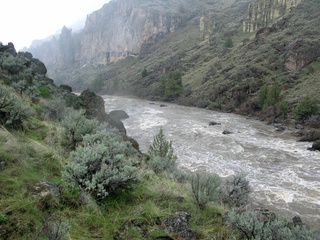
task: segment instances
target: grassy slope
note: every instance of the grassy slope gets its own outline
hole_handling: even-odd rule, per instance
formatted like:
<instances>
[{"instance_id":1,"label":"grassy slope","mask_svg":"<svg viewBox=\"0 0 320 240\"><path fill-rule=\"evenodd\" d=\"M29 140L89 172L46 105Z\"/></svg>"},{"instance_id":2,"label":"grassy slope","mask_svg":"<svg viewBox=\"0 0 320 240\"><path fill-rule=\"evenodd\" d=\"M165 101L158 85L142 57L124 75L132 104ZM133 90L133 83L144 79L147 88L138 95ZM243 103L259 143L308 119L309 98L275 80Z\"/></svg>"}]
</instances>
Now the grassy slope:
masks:
<instances>
[{"instance_id":1,"label":"grassy slope","mask_svg":"<svg viewBox=\"0 0 320 240\"><path fill-rule=\"evenodd\" d=\"M71 226L71 230L69 234L69 239L91 239L95 238L110 239L114 237L118 239L151 239L157 236L167 234L158 222L165 217L178 211L188 211L192 215L191 224L199 233L201 240L216 236L228 236L227 229L221 225L221 217L225 211L220 207L211 205L201 212L193 201L189 184L176 183L169 176L159 177L146 170L141 170L139 183L137 183L132 191L114 193L101 203L91 200L81 203L79 192L66 186L61 179L61 172L63 164L67 161L68 152L59 146L59 141L56 141L59 126L53 123L39 122L36 130L23 132L17 131L10 132L3 128L0 129L0 137L1 141L0 154L1 161L5 161L5 166L0 169L1 196L0 201L1 214L6 216L6 221L0 223L0 239L32 239L42 226L42 220L57 217ZM45 181L61 184L61 195L59 199L54 196L41 197L35 189L38 183ZM146 225L145 235L142 234L141 225ZM39 134L43 129L46 133Z\"/></svg>"}]
</instances>

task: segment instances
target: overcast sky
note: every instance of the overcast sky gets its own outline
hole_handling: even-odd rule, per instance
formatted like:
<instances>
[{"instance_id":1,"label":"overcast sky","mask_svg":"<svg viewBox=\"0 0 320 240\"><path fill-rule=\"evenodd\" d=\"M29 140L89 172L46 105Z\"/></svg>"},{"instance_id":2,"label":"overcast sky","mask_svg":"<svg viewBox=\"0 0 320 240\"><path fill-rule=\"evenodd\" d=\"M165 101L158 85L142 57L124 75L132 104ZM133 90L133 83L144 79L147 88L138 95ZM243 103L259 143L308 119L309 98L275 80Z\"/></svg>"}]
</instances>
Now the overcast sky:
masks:
<instances>
[{"instance_id":1,"label":"overcast sky","mask_svg":"<svg viewBox=\"0 0 320 240\"><path fill-rule=\"evenodd\" d=\"M43 39L61 30L64 25L69 26L78 22L92 12L101 8L106 3L110 0L30 0L6 0L1 2L0 27L0 41L4 44L11 42L14 44L17 51L25 46L29 47L32 41L36 39Z\"/></svg>"}]
</instances>

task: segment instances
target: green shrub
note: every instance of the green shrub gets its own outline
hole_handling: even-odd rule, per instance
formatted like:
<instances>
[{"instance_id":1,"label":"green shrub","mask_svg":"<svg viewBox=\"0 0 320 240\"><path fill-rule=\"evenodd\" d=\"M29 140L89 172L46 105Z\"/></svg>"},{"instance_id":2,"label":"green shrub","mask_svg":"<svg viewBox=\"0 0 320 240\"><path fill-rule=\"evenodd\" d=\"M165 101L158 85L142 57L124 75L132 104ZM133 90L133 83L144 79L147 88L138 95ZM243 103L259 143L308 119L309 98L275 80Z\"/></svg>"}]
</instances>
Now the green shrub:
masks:
<instances>
[{"instance_id":1,"label":"green shrub","mask_svg":"<svg viewBox=\"0 0 320 240\"><path fill-rule=\"evenodd\" d=\"M263 230L264 222L259 221L259 220L255 211L250 210L242 212L239 213L234 210L233 210L228 214L228 218L230 222L234 229L238 230L240 234L240 236L243 236L245 240L246 239L263 239ZM240 237L239 239L244 239L242 238Z\"/></svg>"},{"instance_id":2,"label":"green shrub","mask_svg":"<svg viewBox=\"0 0 320 240\"><path fill-rule=\"evenodd\" d=\"M22 128L22 125L23 121L29 117L31 113L31 110L29 106L25 105L23 101L19 98L18 98L13 94L11 94L12 89L8 88L4 86L0 85L0 121L2 125L13 128Z\"/></svg>"},{"instance_id":3,"label":"green shrub","mask_svg":"<svg viewBox=\"0 0 320 240\"><path fill-rule=\"evenodd\" d=\"M7 220L7 216L6 215L1 213L0 216L0 224L5 223Z\"/></svg>"},{"instance_id":4,"label":"green shrub","mask_svg":"<svg viewBox=\"0 0 320 240\"><path fill-rule=\"evenodd\" d=\"M302 121L306 119L317 112L318 110L318 104L316 99L308 97L305 97L297 106L294 112L295 118L297 120Z\"/></svg>"},{"instance_id":5,"label":"green shrub","mask_svg":"<svg viewBox=\"0 0 320 240\"><path fill-rule=\"evenodd\" d=\"M266 85L262 86L259 92L258 99L259 105L261 109L271 106L273 106L278 103L281 99L280 95L281 91L281 90L278 84L274 84L269 86Z\"/></svg>"},{"instance_id":6,"label":"green shrub","mask_svg":"<svg viewBox=\"0 0 320 240\"><path fill-rule=\"evenodd\" d=\"M59 240L67 239L67 236L71 229L71 227L68 221L63 219L61 215L54 215L53 213L53 215L45 217L42 220L42 224L41 228L33 239L39 239L39 237L44 237L40 239Z\"/></svg>"},{"instance_id":7,"label":"green shrub","mask_svg":"<svg viewBox=\"0 0 320 240\"><path fill-rule=\"evenodd\" d=\"M23 92L26 91L26 90L28 86L27 81L25 80L20 80L20 81L13 83L12 86L21 96Z\"/></svg>"},{"instance_id":8,"label":"green shrub","mask_svg":"<svg viewBox=\"0 0 320 240\"><path fill-rule=\"evenodd\" d=\"M80 109L81 105L81 101L79 97L79 96L76 95L72 93L68 93L65 97L66 107L70 107L75 109L78 110Z\"/></svg>"},{"instance_id":9,"label":"green shrub","mask_svg":"<svg viewBox=\"0 0 320 240\"><path fill-rule=\"evenodd\" d=\"M82 141L84 135L87 134L94 133L97 129L98 125L98 121L95 119L91 119L93 120L87 119L84 115L85 111L84 110L78 111L71 108L68 108L64 111L66 112L61 123L61 124L65 129L65 130L64 134L66 139L68 139L70 145L74 147L75 149L76 144Z\"/></svg>"},{"instance_id":10,"label":"green shrub","mask_svg":"<svg viewBox=\"0 0 320 240\"><path fill-rule=\"evenodd\" d=\"M207 203L218 200L220 196L221 192L220 186L221 184L221 179L217 174L201 172L202 173L198 172L191 175L191 185L193 194L197 203L200 208L200 209L204 209Z\"/></svg>"},{"instance_id":11,"label":"green shrub","mask_svg":"<svg viewBox=\"0 0 320 240\"><path fill-rule=\"evenodd\" d=\"M81 146L77 147L76 151L71 152L69 164L65 168L63 175L64 179L68 182L75 183L81 189L92 194L98 199L105 198L111 192L117 189L128 187L135 179L136 168L133 166L132 161L128 158L133 150L131 146L122 140L122 138L114 133L103 130L91 135L89 134L85 135Z\"/></svg>"},{"instance_id":12,"label":"green shrub","mask_svg":"<svg viewBox=\"0 0 320 240\"><path fill-rule=\"evenodd\" d=\"M224 45L226 48L232 48L234 46L233 41L231 37L228 37L225 42Z\"/></svg>"},{"instance_id":13,"label":"green shrub","mask_svg":"<svg viewBox=\"0 0 320 240\"><path fill-rule=\"evenodd\" d=\"M178 97L183 91L182 80L182 74L179 72L175 71L170 73L166 81L165 96L166 97L170 99Z\"/></svg>"},{"instance_id":14,"label":"green shrub","mask_svg":"<svg viewBox=\"0 0 320 240\"><path fill-rule=\"evenodd\" d=\"M154 136L153 143L151 147L150 145L148 152L151 158L149 162L150 167L157 173L160 173L165 171L170 172L174 171L176 168L176 162L177 158L174 152L171 141L167 141L163 132L164 131L161 127L159 133Z\"/></svg>"},{"instance_id":15,"label":"green shrub","mask_svg":"<svg viewBox=\"0 0 320 240\"><path fill-rule=\"evenodd\" d=\"M40 94L41 97L44 98L49 98L50 96L50 89L46 86L38 86L38 90Z\"/></svg>"},{"instance_id":16,"label":"green shrub","mask_svg":"<svg viewBox=\"0 0 320 240\"><path fill-rule=\"evenodd\" d=\"M289 107L288 102L284 101L281 101L280 104L280 109L284 117L288 116L287 115L290 111Z\"/></svg>"},{"instance_id":17,"label":"green shrub","mask_svg":"<svg viewBox=\"0 0 320 240\"><path fill-rule=\"evenodd\" d=\"M19 60L18 57L15 57L11 55L4 59L2 64L3 68L10 72L12 74L18 74L23 68L23 66Z\"/></svg>"},{"instance_id":18,"label":"green shrub","mask_svg":"<svg viewBox=\"0 0 320 240\"><path fill-rule=\"evenodd\" d=\"M165 96L166 84L166 78L164 75L160 77L159 81L158 92L161 97L164 97Z\"/></svg>"},{"instance_id":19,"label":"green shrub","mask_svg":"<svg viewBox=\"0 0 320 240\"><path fill-rule=\"evenodd\" d=\"M141 72L141 76L144 77L148 76L148 72L146 68L144 68Z\"/></svg>"},{"instance_id":20,"label":"green shrub","mask_svg":"<svg viewBox=\"0 0 320 240\"><path fill-rule=\"evenodd\" d=\"M36 86L32 86L27 89L27 94L31 99L34 102L36 102L40 99L38 99L40 95L40 93L37 87Z\"/></svg>"},{"instance_id":21,"label":"green shrub","mask_svg":"<svg viewBox=\"0 0 320 240\"><path fill-rule=\"evenodd\" d=\"M240 173L241 174L237 174L230 179L227 179L227 180L224 186L223 197L224 202L230 206L234 206L239 207L247 204L249 195L251 191L251 189L249 185L249 181L245 178L245 175Z\"/></svg>"},{"instance_id":22,"label":"green shrub","mask_svg":"<svg viewBox=\"0 0 320 240\"><path fill-rule=\"evenodd\" d=\"M291 220L284 218L267 218L264 216L259 216L260 212L256 211L250 210L239 212L232 210L228 215L229 221L234 229L239 232L239 239L282 239L299 240L303 239L310 240L319 239L319 232L312 228L309 228L305 226L295 226Z\"/></svg>"}]
</instances>

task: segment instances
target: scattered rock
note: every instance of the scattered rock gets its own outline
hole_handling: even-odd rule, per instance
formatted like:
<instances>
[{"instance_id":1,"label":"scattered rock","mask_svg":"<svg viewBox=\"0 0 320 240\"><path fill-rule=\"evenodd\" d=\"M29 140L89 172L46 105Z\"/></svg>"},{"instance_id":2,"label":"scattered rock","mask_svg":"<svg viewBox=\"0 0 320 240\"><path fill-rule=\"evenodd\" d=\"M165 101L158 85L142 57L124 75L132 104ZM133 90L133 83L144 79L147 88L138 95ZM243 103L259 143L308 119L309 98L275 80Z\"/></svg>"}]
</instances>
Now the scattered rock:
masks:
<instances>
[{"instance_id":1,"label":"scattered rock","mask_svg":"<svg viewBox=\"0 0 320 240\"><path fill-rule=\"evenodd\" d=\"M225 135L231 134L233 133L227 130L225 130L221 133Z\"/></svg>"},{"instance_id":2,"label":"scattered rock","mask_svg":"<svg viewBox=\"0 0 320 240\"><path fill-rule=\"evenodd\" d=\"M285 130L285 127L281 124L274 124L275 130L279 132L281 132Z\"/></svg>"},{"instance_id":3,"label":"scattered rock","mask_svg":"<svg viewBox=\"0 0 320 240\"><path fill-rule=\"evenodd\" d=\"M123 137L124 141L127 141L131 143L134 148L138 151L140 151L139 148L139 143L134 139L126 135Z\"/></svg>"},{"instance_id":4,"label":"scattered rock","mask_svg":"<svg viewBox=\"0 0 320 240\"><path fill-rule=\"evenodd\" d=\"M221 123L213 122L215 121L210 121L209 124L209 126L220 125L221 125Z\"/></svg>"},{"instance_id":5,"label":"scattered rock","mask_svg":"<svg viewBox=\"0 0 320 240\"><path fill-rule=\"evenodd\" d=\"M198 235L196 231L192 229L188 222L190 221L191 216L189 213L181 211L182 212L176 212L176 213L165 218L163 221L166 228L169 232L173 232L174 236L175 236L174 239L185 240L196 240L198 239Z\"/></svg>"},{"instance_id":6,"label":"scattered rock","mask_svg":"<svg viewBox=\"0 0 320 240\"><path fill-rule=\"evenodd\" d=\"M297 216L294 216L292 220L295 227L297 226L301 226L300 227L304 224L303 223L300 217L296 215Z\"/></svg>"},{"instance_id":7,"label":"scattered rock","mask_svg":"<svg viewBox=\"0 0 320 240\"><path fill-rule=\"evenodd\" d=\"M66 84L63 84L59 86L59 88L70 93L72 92L72 87Z\"/></svg>"},{"instance_id":8,"label":"scattered rock","mask_svg":"<svg viewBox=\"0 0 320 240\"><path fill-rule=\"evenodd\" d=\"M82 106L86 109L87 115L91 118L97 118L99 122L101 122L105 120L105 110L104 101L102 97L95 94L92 90L88 89L86 90L85 90L80 94L80 98Z\"/></svg>"},{"instance_id":9,"label":"scattered rock","mask_svg":"<svg viewBox=\"0 0 320 240\"><path fill-rule=\"evenodd\" d=\"M308 150L313 151L320 151L320 140L318 140L314 142L311 148L308 148Z\"/></svg>"},{"instance_id":10,"label":"scattered rock","mask_svg":"<svg viewBox=\"0 0 320 240\"><path fill-rule=\"evenodd\" d=\"M314 130L306 132L304 134L298 141L303 142L311 142L315 141L320 140L320 131L318 130Z\"/></svg>"},{"instance_id":11,"label":"scattered rock","mask_svg":"<svg viewBox=\"0 0 320 240\"><path fill-rule=\"evenodd\" d=\"M115 119L106 114L105 109L104 101L102 97L98 95L97 95L92 91L90 89L86 89L88 90L85 90L81 93L80 98L82 106L86 109L87 116L90 118L95 118L100 122L104 122L108 123L111 127L117 128L120 132L126 134L126 130L123 124L119 119Z\"/></svg>"},{"instance_id":12,"label":"scattered rock","mask_svg":"<svg viewBox=\"0 0 320 240\"><path fill-rule=\"evenodd\" d=\"M61 194L60 186L58 184L50 182L44 181L46 182L41 182L37 183L34 187L34 191L36 194L42 196L40 197L45 197L50 194L54 195L55 197L60 198Z\"/></svg>"},{"instance_id":13,"label":"scattered rock","mask_svg":"<svg viewBox=\"0 0 320 240\"><path fill-rule=\"evenodd\" d=\"M121 120L129 118L129 116L125 111L121 110L114 110L110 112L109 111L109 116L114 119L117 120Z\"/></svg>"}]
</instances>

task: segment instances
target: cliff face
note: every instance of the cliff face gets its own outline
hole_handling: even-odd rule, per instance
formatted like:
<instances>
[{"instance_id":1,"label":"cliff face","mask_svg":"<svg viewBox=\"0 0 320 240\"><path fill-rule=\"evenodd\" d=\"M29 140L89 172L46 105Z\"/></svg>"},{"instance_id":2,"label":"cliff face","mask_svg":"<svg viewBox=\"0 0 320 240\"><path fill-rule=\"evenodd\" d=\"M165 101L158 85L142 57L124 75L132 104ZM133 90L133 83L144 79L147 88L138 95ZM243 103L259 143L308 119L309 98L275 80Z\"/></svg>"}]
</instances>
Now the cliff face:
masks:
<instances>
[{"instance_id":1,"label":"cliff face","mask_svg":"<svg viewBox=\"0 0 320 240\"><path fill-rule=\"evenodd\" d=\"M278 19L288 12L289 12L291 8L296 6L301 3L302 0L256 0L249 5L248 11L246 16L243 22L243 32L254 32L273 23Z\"/></svg>"},{"instance_id":2,"label":"cliff face","mask_svg":"<svg viewBox=\"0 0 320 240\"><path fill-rule=\"evenodd\" d=\"M105 64L116 61L130 55L138 55L141 47L150 37L161 34L166 34L175 31L181 21L181 15L176 12L166 12L161 9L152 8L139 0L116 0L104 5L101 9L90 14L87 18L84 28L81 33L73 34L70 29L63 27L59 39L54 38L50 41L42 44L34 48L27 49L37 57L43 60L50 69L55 68L60 68L67 65L76 64L82 66L85 64Z\"/></svg>"},{"instance_id":3,"label":"cliff face","mask_svg":"<svg viewBox=\"0 0 320 240\"><path fill-rule=\"evenodd\" d=\"M155 35L169 33L175 30L181 21L180 15L159 12L151 8L139 5L138 1L118 0L105 5L102 9L93 13L88 16L85 27L82 33L81 44L81 61L85 62L105 64L109 62L113 62L128 55L139 55L141 45L151 37Z\"/></svg>"}]
</instances>

